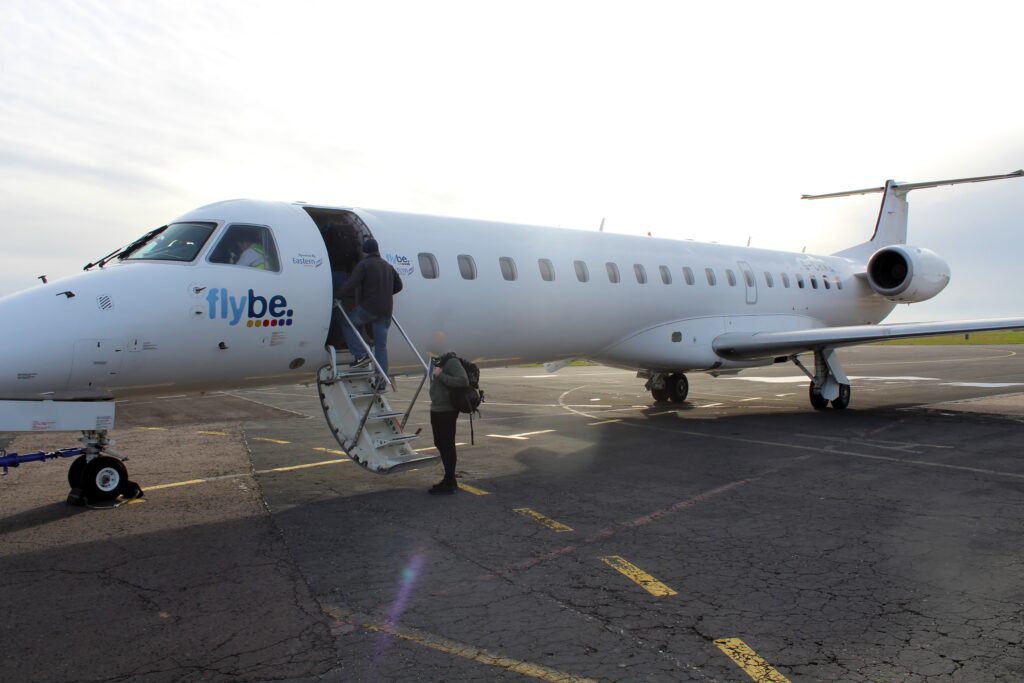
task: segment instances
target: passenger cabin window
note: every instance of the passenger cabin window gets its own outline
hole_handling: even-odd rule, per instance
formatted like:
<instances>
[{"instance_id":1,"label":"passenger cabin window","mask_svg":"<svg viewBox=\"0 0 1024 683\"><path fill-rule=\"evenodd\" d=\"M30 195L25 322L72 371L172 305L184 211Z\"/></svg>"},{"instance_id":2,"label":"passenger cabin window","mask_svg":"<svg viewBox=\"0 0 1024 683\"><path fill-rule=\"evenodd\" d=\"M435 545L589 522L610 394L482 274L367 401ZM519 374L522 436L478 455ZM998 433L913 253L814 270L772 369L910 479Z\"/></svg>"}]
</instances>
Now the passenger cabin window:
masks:
<instances>
[{"instance_id":1,"label":"passenger cabin window","mask_svg":"<svg viewBox=\"0 0 1024 683\"><path fill-rule=\"evenodd\" d=\"M743 272L744 279L747 286L753 288L755 285L754 278L751 272L745 269Z\"/></svg>"},{"instance_id":2,"label":"passenger cabin window","mask_svg":"<svg viewBox=\"0 0 1024 683\"><path fill-rule=\"evenodd\" d=\"M767 287L772 288L774 287L774 281L773 277L770 272L766 271L764 273L764 277Z\"/></svg>"},{"instance_id":3,"label":"passenger cabin window","mask_svg":"<svg viewBox=\"0 0 1024 683\"><path fill-rule=\"evenodd\" d=\"M666 285L670 285L672 282L672 276L670 271L667 266L661 265L659 269L663 283Z\"/></svg>"},{"instance_id":4,"label":"passenger cabin window","mask_svg":"<svg viewBox=\"0 0 1024 683\"><path fill-rule=\"evenodd\" d=\"M835 280L836 289L841 290L843 286L842 284L842 280L837 277Z\"/></svg>"},{"instance_id":5,"label":"passenger cabin window","mask_svg":"<svg viewBox=\"0 0 1024 683\"><path fill-rule=\"evenodd\" d=\"M117 260L144 260L191 261L195 258L215 228L215 223L188 222L171 224L150 232L139 239L142 243L130 251L119 256Z\"/></svg>"},{"instance_id":6,"label":"passenger cabin window","mask_svg":"<svg viewBox=\"0 0 1024 683\"><path fill-rule=\"evenodd\" d=\"M457 258L461 276L467 280L474 280L477 276L477 271L475 261L471 255L459 255Z\"/></svg>"},{"instance_id":7,"label":"passenger cabin window","mask_svg":"<svg viewBox=\"0 0 1024 683\"><path fill-rule=\"evenodd\" d=\"M584 283L589 282L589 271L585 262L577 259L574 263L574 267L578 281Z\"/></svg>"},{"instance_id":8,"label":"passenger cabin window","mask_svg":"<svg viewBox=\"0 0 1024 683\"><path fill-rule=\"evenodd\" d=\"M736 286L736 278L734 272L730 269L726 269L726 273L727 279L729 286Z\"/></svg>"},{"instance_id":9,"label":"passenger cabin window","mask_svg":"<svg viewBox=\"0 0 1024 683\"><path fill-rule=\"evenodd\" d=\"M827 290L831 289L831 283L827 275L823 275L822 278L822 282L824 286L825 289Z\"/></svg>"},{"instance_id":10,"label":"passenger cabin window","mask_svg":"<svg viewBox=\"0 0 1024 683\"><path fill-rule=\"evenodd\" d=\"M695 285L695 280L693 270L687 266L682 269L683 271L684 279L687 285Z\"/></svg>"},{"instance_id":11,"label":"passenger cabin window","mask_svg":"<svg viewBox=\"0 0 1024 683\"><path fill-rule=\"evenodd\" d=\"M814 289L818 289L818 282L815 275L811 275L810 278L811 287Z\"/></svg>"},{"instance_id":12,"label":"passenger cabin window","mask_svg":"<svg viewBox=\"0 0 1024 683\"><path fill-rule=\"evenodd\" d=\"M617 264L610 262L606 262L606 268L609 280L609 282L614 283L620 283L620 275L619 270Z\"/></svg>"},{"instance_id":13,"label":"passenger cabin window","mask_svg":"<svg viewBox=\"0 0 1024 683\"><path fill-rule=\"evenodd\" d=\"M805 285L804 280L802 274L797 273L795 277L796 277L796 280L798 288L805 288Z\"/></svg>"},{"instance_id":14,"label":"passenger cabin window","mask_svg":"<svg viewBox=\"0 0 1024 683\"><path fill-rule=\"evenodd\" d=\"M506 281L515 281L517 278L517 269L514 260L510 257L500 257L499 260L500 269L503 277Z\"/></svg>"},{"instance_id":15,"label":"passenger cabin window","mask_svg":"<svg viewBox=\"0 0 1024 683\"><path fill-rule=\"evenodd\" d=\"M790 280L788 274L784 273L781 273L781 277L783 284L784 288L789 288L790 286Z\"/></svg>"},{"instance_id":16,"label":"passenger cabin window","mask_svg":"<svg viewBox=\"0 0 1024 683\"><path fill-rule=\"evenodd\" d=\"M266 226L238 224L229 225L216 247L211 253L209 259L211 263L229 264L276 272L280 270L277 252L271 232Z\"/></svg>"},{"instance_id":17,"label":"passenger cabin window","mask_svg":"<svg viewBox=\"0 0 1024 683\"><path fill-rule=\"evenodd\" d=\"M648 279L645 267L640 264L634 264L634 270L636 279L639 284L646 284Z\"/></svg>"},{"instance_id":18,"label":"passenger cabin window","mask_svg":"<svg viewBox=\"0 0 1024 683\"><path fill-rule=\"evenodd\" d=\"M418 261L422 277L426 279L436 279L439 275L438 263L435 257L432 253L418 253Z\"/></svg>"},{"instance_id":19,"label":"passenger cabin window","mask_svg":"<svg viewBox=\"0 0 1024 683\"><path fill-rule=\"evenodd\" d=\"M539 259L538 262L540 273L543 280L549 282L555 280L555 274L552 262L548 259Z\"/></svg>"},{"instance_id":20,"label":"passenger cabin window","mask_svg":"<svg viewBox=\"0 0 1024 683\"><path fill-rule=\"evenodd\" d=\"M715 286L717 281L716 276L712 268L705 268L705 270L707 281L710 286Z\"/></svg>"}]
</instances>

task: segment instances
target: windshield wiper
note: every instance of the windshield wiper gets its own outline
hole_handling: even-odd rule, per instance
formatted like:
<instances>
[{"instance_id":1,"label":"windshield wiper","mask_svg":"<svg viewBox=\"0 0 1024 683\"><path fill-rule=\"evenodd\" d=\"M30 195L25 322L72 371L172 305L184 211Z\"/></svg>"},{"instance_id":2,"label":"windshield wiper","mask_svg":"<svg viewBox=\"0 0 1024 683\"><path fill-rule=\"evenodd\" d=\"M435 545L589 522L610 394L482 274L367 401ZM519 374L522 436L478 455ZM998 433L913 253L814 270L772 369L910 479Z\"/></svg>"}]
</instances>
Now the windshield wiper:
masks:
<instances>
[{"instance_id":1,"label":"windshield wiper","mask_svg":"<svg viewBox=\"0 0 1024 683\"><path fill-rule=\"evenodd\" d=\"M86 271L91 269L92 267L97 266L101 268L112 259L120 255L120 258L124 258L139 248L157 234L164 230L168 226L162 226L147 233L141 237L125 246L117 249L95 262L89 263L82 269Z\"/></svg>"}]
</instances>

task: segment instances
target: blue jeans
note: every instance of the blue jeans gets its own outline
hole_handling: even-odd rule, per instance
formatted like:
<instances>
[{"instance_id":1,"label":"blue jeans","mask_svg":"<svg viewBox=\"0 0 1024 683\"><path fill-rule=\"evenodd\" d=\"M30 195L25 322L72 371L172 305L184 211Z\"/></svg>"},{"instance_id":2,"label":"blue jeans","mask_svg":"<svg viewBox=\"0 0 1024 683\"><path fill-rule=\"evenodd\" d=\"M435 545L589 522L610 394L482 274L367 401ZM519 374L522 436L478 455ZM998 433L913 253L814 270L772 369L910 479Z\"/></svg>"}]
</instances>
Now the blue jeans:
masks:
<instances>
[{"instance_id":1,"label":"blue jeans","mask_svg":"<svg viewBox=\"0 0 1024 683\"><path fill-rule=\"evenodd\" d=\"M365 352L360 336L353 327L358 328L368 323L372 325L374 341L374 354L384 374L388 373L387 342L387 336L391 321L389 317L378 317L368 312L361 306L357 306L347 313L354 326L347 325L342 321L344 335L350 351L357 359L364 356Z\"/></svg>"}]
</instances>

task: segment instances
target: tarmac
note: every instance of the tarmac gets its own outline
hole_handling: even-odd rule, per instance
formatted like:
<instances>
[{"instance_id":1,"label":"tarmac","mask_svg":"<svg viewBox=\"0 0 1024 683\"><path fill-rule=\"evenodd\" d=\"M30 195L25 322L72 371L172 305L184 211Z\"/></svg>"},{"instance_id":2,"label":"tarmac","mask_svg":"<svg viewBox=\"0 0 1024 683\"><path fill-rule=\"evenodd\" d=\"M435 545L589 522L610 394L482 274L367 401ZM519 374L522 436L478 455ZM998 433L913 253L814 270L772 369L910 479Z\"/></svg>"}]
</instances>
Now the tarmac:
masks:
<instances>
[{"instance_id":1,"label":"tarmac","mask_svg":"<svg viewBox=\"0 0 1024 683\"><path fill-rule=\"evenodd\" d=\"M538 366L483 370L481 383L487 394L471 445L468 420L458 422L460 492L448 497L425 493L441 474L440 464L393 475L374 475L348 460L325 426L314 387L290 386L189 397L174 396L119 403L115 445L146 497L102 510L66 506L66 464L28 463L0 479L0 681L681 681L983 681L1024 679L1024 364L1019 346L871 346L839 351L854 389L849 409L813 411L808 402L806 378L790 363L718 378L692 373L690 395L683 404L654 404L634 373L600 366L568 367L550 375ZM0 435L0 446L16 452L74 446L75 434L49 435ZM411 430L424 429L414 448L430 449L428 406L422 400L412 412ZM417 381L404 379L392 403L403 408Z\"/></svg>"}]
</instances>

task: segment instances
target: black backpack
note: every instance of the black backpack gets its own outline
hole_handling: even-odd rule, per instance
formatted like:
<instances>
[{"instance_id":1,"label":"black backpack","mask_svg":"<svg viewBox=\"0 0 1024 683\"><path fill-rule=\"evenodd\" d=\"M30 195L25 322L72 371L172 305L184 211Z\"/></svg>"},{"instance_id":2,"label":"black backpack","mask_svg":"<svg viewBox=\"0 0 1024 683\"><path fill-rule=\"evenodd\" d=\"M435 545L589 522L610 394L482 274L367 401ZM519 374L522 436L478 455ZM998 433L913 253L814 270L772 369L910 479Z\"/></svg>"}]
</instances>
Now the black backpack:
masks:
<instances>
[{"instance_id":1,"label":"black backpack","mask_svg":"<svg viewBox=\"0 0 1024 683\"><path fill-rule=\"evenodd\" d=\"M470 415L471 433L471 443L475 443L472 422L474 414L480 415L479 406L485 399L484 391L479 388L480 371L477 365L451 352L437 359L437 367L443 367L453 357L461 363L469 379L469 387L448 387L450 401L457 411Z\"/></svg>"}]
</instances>

